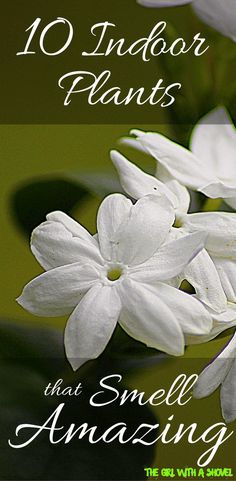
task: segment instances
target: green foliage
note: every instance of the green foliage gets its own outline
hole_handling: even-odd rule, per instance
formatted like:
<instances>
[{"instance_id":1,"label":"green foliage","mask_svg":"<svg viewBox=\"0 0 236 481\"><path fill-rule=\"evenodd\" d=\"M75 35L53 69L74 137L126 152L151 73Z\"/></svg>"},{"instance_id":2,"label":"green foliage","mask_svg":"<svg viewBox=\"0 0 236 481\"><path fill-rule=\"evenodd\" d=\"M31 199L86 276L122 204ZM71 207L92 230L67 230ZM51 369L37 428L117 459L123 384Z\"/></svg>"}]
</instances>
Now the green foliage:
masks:
<instances>
[{"instance_id":1,"label":"green foliage","mask_svg":"<svg viewBox=\"0 0 236 481\"><path fill-rule=\"evenodd\" d=\"M42 425L54 411L60 403L65 402L65 407L57 424L68 428L72 422L78 426L86 421L90 427L97 425L100 435L109 427L118 422L126 422L131 434L143 422L153 424L157 422L154 416L147 407L141 406L134 402L121 407L117 401L106 406L97 408L90 406L88 401L91 395L99 390L99 380L106 375L120 372L117 365L106 357L101 361L88 364L77 373L73 374L64 356L62 334L56 330L31 327L8 322L0 322L1 343L0 348L1 365L0 370L0 381L3 388L0 393L0 413L1 435L0 443L1 457L1 479L16 480L79 480L128 480L145 479L143 467L152 464L155 446L132 445L132 443L122 444L116 441L110 444L101 443L89 444L87 435L83 440L74 439L68 446L62 443L53 445L49 443L48 433L43 433L27 447L22 449L12 449L5 441L10 438L12 443L23 442L24 435L15 436L15 430L18 425L24 423ZM83 388L80 397L72 396L44 396L43 392L49 382L53 383L60 378L64 379L64 386L75 386L81 381ZM127 387L121 382L115 387L122 392ZM34 432L28 430L25 440ZM64 431L54 437L60 437Z\"/></svg>"},{"instance_id":2,"label":"green foliage","mask_svg":"<svg viewBox=\"0 0 236 481\"><path fill-rule=\"evenodd\" d=\"M45 220L46 215L55 210L60 210L69 214L77 204L82 206L84 201L95 195L101 198L110 193L121 191L121 187L116 177L108 173L100 174L102 173L68 173L68 172L58 177L58 175L33 179L19 187L11 196L11 206L15 220L22 230L29 236L35 227Z\"/></svg>"}]
</instances>

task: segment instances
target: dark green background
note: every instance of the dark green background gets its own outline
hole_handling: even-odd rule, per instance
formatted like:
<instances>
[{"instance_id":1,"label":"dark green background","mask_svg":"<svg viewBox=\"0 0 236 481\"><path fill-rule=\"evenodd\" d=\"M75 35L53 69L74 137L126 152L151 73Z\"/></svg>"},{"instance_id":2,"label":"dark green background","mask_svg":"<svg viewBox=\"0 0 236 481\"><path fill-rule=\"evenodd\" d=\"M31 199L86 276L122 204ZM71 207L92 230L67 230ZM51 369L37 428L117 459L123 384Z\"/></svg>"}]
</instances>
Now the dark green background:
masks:
<instances>
[{"instance_id":1,"label":"dark green background","mask_svg":"<svg viewBox=\"0 0 236 481\"><path fill-rule=\"evenodd\" d=\"M44 402L42 391L46 384L65 374L74 381L81 378L81 371L73 377L63 352L62 330L67 318L38 318L24 311L15 301L25 284L42 271L29 249L28 241L13 218L11 199L14 192L37 179L45 180L63 177L65 172L104 172L104 178L112 169L108 154L109 149L117 146L117 138L128 133L129 125L49 126L1 126L1 157L4 162L1 192L1 222L2 234L1 257L1 317L7 321L0 329L1 401L2 431L0 446L0 460L3 471L2 480L26 481L41 480L71 479L97 481L101 479L136 479L143 458L135 452L123 458L124 450L103 451L104 458L97 452L75 443L71 452L70 445L64 450L48 450L49 445L47 440L32 445L32 450L14 451L7 446L7 441L18 423L35 421L43 422L53 409ZM159 387L169 387L174 378L181 372L199 372L223 347L231 335L229 333L207 344L188 347L184 358L165 361L160 365L149 363L145 369L124 367L126 386L143 390L150 396ZM220 410L219 391L207 399L192 401L183 408L163 406L151 409L164 427L169 415L175 414L175 424L197 422L202 430L214 423L222 421ZM198 457L203 450L202 444L190 445L185 441L178 444L158 445L155 458L151 457L153 465L163 467L194 467ZM99 199L95 196L76 204L71 214L94 233L95 231L95 217ZM235 455L235 435L222 446L210 466L231 467L236 470ZM76 399L67 423L76 421L79 415L82 422L87 419L96 424L97 419L102 419L97 411L94 418L89 417L85 404ZM123 149L145 169L154 169L154 163L134 154L128 149ZM134 423L133 410L124 413L119 407L117 414L120 422L127 413L129 423ZM57 329L59 339L56 355L49 328ZM120 372L120 364L115 369L109 359L104 364L110 374ZM158 128L169 136L174 134L167 125ZM48 473L54 472L61 462L63 466L57 478ZM90 386L91 381L90 374L84 374L84 386ZM144 421L146 414L141 411L137 416L137 421ZM111 477L108 472L112 465L119 469ZM128 353L134 361L137 353L131 349ZM84 463L90 467L85 478ZM63 474L67 468L67 477L60 478ZM58 365L60 369L54 369L55 360ZM45 472L44 478L36 474ZM228 427L235 429L235 422ZM107 477L102 477L104 469ZM18 324L12 326L12 320ZM35 358L30 357L33 351ZM145 124L143 128L151 127Z\"/></svg>"},{"instance_id":2,"label":"dark green background","mask_svg":"<svg viewBox=\"0 0 236 481\"><path fill-rule=\"evenodd\" d=\"M16 192L36 180L53 180L75 172L80 174L86 172L104 174L104 180L108 171L114 173L109 158L109 150L118 146L117 140L132 128L156 130L186 145L192 125L204 114L221 103L226 105L235 119L236 115L236 84L232 73L236 56L235 44L201 23L189 7L156 10L139 7L135 0L65 1L43 1L33 2L16 0L3 3L1 13L1 48L2 52L1 85L0 132L1 178L1 304L0 313L2 318L0 342L1 372L1 414L5 425L1 430L0 457L0 479L30 480L35 479L48 455L47 447L34 456L25 451L15 456L15 452L7 448L7 440L17 421L27 423L29 413L36 408L37 420L43 419L37 411L42 401L42 387L57 375L57 363L54 367L55 354L49 328L55 328L59 336L58 357L60 367L68 373L68 365L63 354L62 331L67 318L39 319L24 311L14 301L26 283L42 271L30 252L27 238L16 221L12 200ZM168 83L181 79L183 87L173 109L136 107L132 103L130 108L94 107L89 109L85 99L76 96L70 108L63 107L64 93L57 86L58 78L67 71L84 69L96 72L110 68L117 83L125 90L130 86L153 86L155 78L164 77ZM166 57L144 64L139 57L118 58L114 55L106 59L82 58L80 52L93 46L89 32L92 24L105 19L118 24L120 35L133 41L148 34L157 21L166 19L170 26L169 37L184 36L187 40L200 30L211 46L209 53L198 59L188 55L175 59ZM168 386L179 372L199 372L209 360L224 346L230 335L207 344L188 348L184 359L172 359L159 365L150 364L144 369L126 370L126 382L129 387L145 391L149 396L157 387ZM47 57L40 52L35 56L17 57L16 52L23 49L26 39L25 29L38 17L42 17L44 26L58 16L67 17L75 27L75 37L69 50L58 57ZM153 410L163 425L169 415L175 412L176 424L198 421L202 428L221 420L218 391L208 399L191 401L186 407L173 410L165 406ZM158 446L153 466L194 466L201 448L182 443L178 445ZM90 230L95 233L95 219L99 198L95 195L76 203L70 213ZM139 455L125 459L117 449L113 456L105 454L101 466L112 463L120 468L118 479L127 479L127 468L137 467L140 460ZM219 451L212 465L231 467L235 469L235 435ZM87 449L85 459L93 468L86 479L102 479L96 468L96 455ZM154 171L154 163L127 149L122 150L145 169ZM63 469L67 469L66 479L72 479L77 469L71 469L70 454L66 453L63 457L56 452L56 460L65 459ZM50 37L50 46L59 43L59 31ZM28 209L34 217L34 204L29 202ZM75 479L85 479L83 468ZM45 466L45 479L51 479ZM54 461L49 466L55 466Z\"/></svg>"},{"instance_id":3,"label":"dark green background","mask_svg":"<svg viewBox=\"0 0 236 481\"><path fill-rule=\"evenodd\" d=\"M0 123L50 123L54 124L89 123L113 124L122 123L191 123L201 112L201 108L206 111L218 103L224 102L232 109L232 97L235 93L230 65L235 50L231 41L220 37L198 20L189 7L173 9L150 9L141 7L135 0L102 0L98 1L68 0L57 0L31 2L27 0L14 0L3 4L1 12L1 47L2 51L1 72L1 100ZM180 81L183 87L177 94L177 104L165 109L147 104L139 107L133 102L126 106L102 105L88 106L87 93L72 95L72 102L68 107L64 107L65 91L59 88L57 84L60 77L68 72L79 70L91 71L96 75L107 69L112 71L112 77L104 91L113 86L120 86L124 97L130 87L138 88L144 86L148 97L159 78L163 78L165 86ZM193 36L198 32L207 37L207 43L210 47L207 53L200 57L195 57L192 52L172 58L169 54L154 58L149 62L143 62L140 55L119 57L114 53L106 57L82 57L81 52L93 50L97 41L90 33L91 26L98 22L108 21L116 24L117 28L112 29L111 35L115 40L125 37L128 46L137 39L148 36L154 25L164 19L168 25L165 36L168 45L178 37L183 37L190 46ZM74 29L74 38L68 49L59 56L47 56L39 50L39 34L45 26L58 17L64 17L72 22ZM45 46L49 51L60 48L65 40L66 27L58 25L46 35ZM42 20L29 49L37 51L35 55L16 56L16 53L23 50L29 33L24 31L40 16ZM178 103L186 114L176 117L175 108ZM221 62L218 70L214 67L217 61Z\"/></svg>"}]
</instances>

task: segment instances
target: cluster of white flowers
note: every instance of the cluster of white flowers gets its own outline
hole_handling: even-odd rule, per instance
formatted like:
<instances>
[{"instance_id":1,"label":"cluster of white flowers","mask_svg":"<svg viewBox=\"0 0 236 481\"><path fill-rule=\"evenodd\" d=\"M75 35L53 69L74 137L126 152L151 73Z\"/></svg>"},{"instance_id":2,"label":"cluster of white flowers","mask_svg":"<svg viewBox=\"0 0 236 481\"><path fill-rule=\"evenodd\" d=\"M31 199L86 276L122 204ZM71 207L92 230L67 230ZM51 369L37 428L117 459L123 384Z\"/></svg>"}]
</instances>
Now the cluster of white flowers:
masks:
<instances>
[{"instance_id":1,"label":"cluster of white flowers","mask_svg":"<svg viewBox=\"0 0 236 481\"><path fill-rule=\"evenodd\" d=\"M153 7L157 8L166 7L173 7L191 4L193 9L200 19L224 35L230 38L234 41L236 41L236 15L235 0L137 0L139 4L140 4L146 7Z\"/></svg>"},{"instance_id":2,"label":"cluster of white flowers","mask_svg":"<svg viewBox=\"0 0 236 481\"><path fill-rule=\"evenodd\" d=\"M236 214L222 211L210 212L188 213L190 198L187 187L202 193L211 198L222 198L231 208L236 208L236 131L225 108L217 108L201 119L192 132L189 151L160 134L131 130L131 138L123 139L123 142L152 156L157 164L156 177L146 174L117 151L111 151L111 158L119 174L121 183L126 193L136 200L154 191L167 197L172 204L175 214L175 220L169 233L170 240L180 239L189 234L203 233L207 235L204 248L185 268L179 276L179 285L184 278L195 288L196 293L195 298L203 304L212 318L213 323L211 331L200 336L185 334L185 344L207 342L225 330L236 325ZM194 391L195 397L204 397L210 394L221 384L221 402L223 417L228 423L236 419L236 336L230 342L222 352L201 374Z\"/></svg>"},{"instance_id":3,"label":"cluster of white flowers","mask_svg":"<svg viewBox=\"0 0 236 481\"><path fill-rule=\"evenodd\" d=\"M18 301L24 308L38 316L57 316L70 314L65 331L65 348L68 359L75 370L88 360L97 358L105 349L118 322L129 335L145 344L174 356L182 356L186 344L207 342L229 327L236 326L236 214L228 212L210 212L188 213L190 197L187 187L201 192L210 197L223 197L230 206L236 206L236 173L234 163L234 155L236 151L236 132L225 110L221 108L212 112L198 123L191 134L191 150L185 149L160 134L131 130L132 137L122 141L152 156L157 164L156 177L148 175L116 151L111 151L111 158L118 172L123 189L129 197L116 193L108 196L102 202L97 214L97 233L94 237L82 226L62 212L53 212L47 216L47 220L34 230L31 241L32 252L46 272L28 283ZM195 389L196 397L206 396L221 384L222 413L228 422L236 418L236 337L201 375ZM186 293L180 288L185 279L195 288L195 295Z\"/></svg>"}]
</instances>

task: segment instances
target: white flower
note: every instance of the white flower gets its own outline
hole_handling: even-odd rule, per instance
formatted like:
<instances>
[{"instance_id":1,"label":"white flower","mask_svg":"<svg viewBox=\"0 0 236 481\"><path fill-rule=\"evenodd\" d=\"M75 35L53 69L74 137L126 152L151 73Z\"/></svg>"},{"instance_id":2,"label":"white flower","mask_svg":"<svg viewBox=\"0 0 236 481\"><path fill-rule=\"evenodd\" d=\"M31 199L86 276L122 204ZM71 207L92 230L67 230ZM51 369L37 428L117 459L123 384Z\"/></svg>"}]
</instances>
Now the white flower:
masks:
<instances>
[{"instance_id":1,"label":"white flower","mask_svg":"<svg viewBox=\"0 0 236 481\"><path fill-rule=\"evenodd\" d=\"M182 277L187 279L194 287L199 298L207 305L218 313L226 311L226 298L231 302L236 302L236 214L220 212L212 212L188 214L190 199L187 189L176 181L171 180L164 183L152 176L145 173L116 151L112 151L111 156L112 160L118 171L122 187L133 198L138 199L145 195L155 192L165 194L172 203L175 210L175 221L171 230L171 234L172 238L178 238L189 233L198 232L206 232L208 235L206 242L205 248L187 267L184 272ZM188 175L192 174L192 169L190 168Z\"/></svg>"},{"instance_id":2,"label":"white flower","mask_svg":"<svg viewBox=\"0 0 236 481\"><path fill-rule=\"evenodd\" d=\"M209 171L208 183L205 185L198 186L198 190L202 192L207 196L212 198L221 197L233 208L236 208L236 166L235 162L236 154L236 130L227 111L222 107L214 110L207 115L197 123L192 133L190 147L194 155L201 161L202 167L206 166Z\"/></svg>"},{"instance_id":3,"label":"white flower","mask_svg":"<svg viewBox=\"0 0 236 481\"><path fill-rule=\"evenodd\" d=\"M236 304L228 302L227 306L225 311L219 314L215 313L209 309L209 312L212 317L213 323L212 329L209 333L198 336L193 335L189 335L185 336L185 341L186 345L200 344L208 342L213 339L226 330L236 326Z\"/></svg>"},{"instance_id":4,"label":"white flower","mask_svg":"<svg viewBox=\"0 0 236 481\"><path fill-rule=\"evenodd\" d=\"M236 15L235 0L138 0L138 3L144 6L149 7L154 7L158 8L163 7L167 7L191 4L193 8L196 13L204 22L212 27L224 35L231 38L232 40L236 41Z\"/></svg>"},{"instance_id":5,"label":"white flower","mask_svg":"<svg viewBox=\"0 0 236 481\"><path fill-rule=\"evenodd\" d=\"M128 334L150 346L174 355L182 355L184 350L184 334L200 334L208 332L212 326L211 318L199 301L170 285L167 281L177 276L203 247L205 236L200 233L187 236L167 244L165 242L174 219L173 207L165 196L150 195L143 198L134 205L122 194L115 194L106 198L99 208L97 220L98 235L93 237L79 224L61 212L55 212L48 215L46 221L34 230L32 237L32 251L39 262L47 271L27 284L18 300L21 305L35 315L44 316L58 316L72 313L68 321L65 332L65 350L73 368L76 369L89 359L97 358L107 345L118 322Z\"/></svg>"},{"instance_id":6,"label":"white flower","mask_svg":"<svg viewBox=\"0 0 236 481\"><path fill-rule=\"evenodd\" d=\"M147 133L137 130L132 130L131 134L135 135L137 139L126 139L125 142L139 149L143 150L155 158L158 163L158 177L165 181L165 176L168 175L177 180L185 186L195 190L199 190L209 197L213 198L222 197L231 207L236 208L236 165L235 161L236 153L236 130L226 110L222 106L212 111L199 121L193 130L189 150L181 146L162 135L157 133Z\"/></svg>"},{"instance_id":7,"label":"white flower","mask_svg":"<svg viewBox=\"0 0 236 481\"><path fill-rule=\"evenodd\" d=\"M208 396L216 390L221 385L220 394L222 414L226 422L233 422L236 418L236 332L233 337L224 349L201 373L193 391L193 396L196 398L202 398Z\"/></svg>"}]
</instances>

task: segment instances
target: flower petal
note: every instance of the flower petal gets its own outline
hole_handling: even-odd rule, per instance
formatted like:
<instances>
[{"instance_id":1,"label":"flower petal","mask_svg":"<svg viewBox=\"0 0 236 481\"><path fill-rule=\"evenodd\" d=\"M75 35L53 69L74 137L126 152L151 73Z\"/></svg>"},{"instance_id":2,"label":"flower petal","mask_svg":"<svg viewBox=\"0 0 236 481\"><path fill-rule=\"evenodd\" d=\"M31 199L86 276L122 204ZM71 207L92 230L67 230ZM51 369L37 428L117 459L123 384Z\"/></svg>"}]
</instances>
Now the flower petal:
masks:
<instances>
[{"instance_id":1,"label":"flower petal","mask_svg":"<svg viewBox=\"0 0 236 481\"><path fill-rule=\"evenodd\" d=\"M196 398L202 398L208 396L218 388L223 382L230 370L235 358L236 354L236 335L234 335L230 342L226 346L220 354L202 371L196 384L193 391L193 396Z\"/></svg>"},{"instance_id":2,"label":"flower petal","mask_svg":"<svg viewBox=\"0 0 236 481\"><path fill-rule=\"evenodd\" d=\"M91 234L81 225L73 219L63 212L59 211L55 211L50 213L46 216L46 217L48 221L54 221L64 225L64 226L73 236L86 240L93 243Z\"/></svg>"},{"instance_id":3,"label":"flower petal","mask_svg":"<svg viewBox=\"0 0 236 481\"><path fill-rule=\"evenodd\" d=\"M229 302L236 302L236 258L235 260L224 258L213 257L213 260L219 275L223 289L227 298Z\"/></svg>"},{"instance_id":4,"label":"flower petal","mask_svg":"<svg viewBox=\"0 0 236 481\"><path fill-rule=\"evenodd\" d=\"M236 419L236 359L235 359L228 374L225 379L221 387L221 391L220 393L222 413L223 417L227 423L232 422Z\"/></svg>"},{"instance_id":5,"label":"flower petal","mask_svg":"<svg viewBox=\"0 0 236 481\"><path fill-rule=\"evenodd\" d=\"M168 199L164 196L154 195L145 196L139 200L134 205L122 195L115 194L106 198L99 211L98 218L98 227L99 241L103 254L106 259L131 265L137 264L144 261L152 255L157 249L159 245L163 243L166 238L174 220L174 210Z\"/></svg>"},{"instance_id":6,"label":"flower petal","mask_svg":"<svg viewBox=\"0 0 236 481\"><path fill-rule=\"evenodd\" d=\"M166 182L166 187L168 187L174 195L177 201L174 206L178 213L187 213L190 205L190 195L186 187L185 187L175 180L171 180Z\"/></svg>"},{"instance_id":7,"label":"flower petal","mask_svg":"<svg viewBox=\"0 0 236 481\"><path fill-rule=\"evenodd\" d=\"M149 155L146 149L140 142L138 139L131 137L124 137L119 140L120 145L125 145L129 147L133 148L144 154ZM164 166L159 163L159 164L156 165L156 170L155 177L164 183L169 182L167 181L173 180L173 178ZM137 130L132 130L132 134L135 135L140 136L138 135L143 135L144 132Z\"/></svg>"},{"instance_id":8,"label":"flower petal","mask_svg":"<svg viewBox=\"0 0 236 481\"><path fill-rule=\"evenodd\" d=\"M158 297L158 288L155 293L147 286L135 282L129 279L124 281L119 287L119 291L123 306L119 322L123 329L131 336L149 346L176 356L184 354L184 341L183 334L175 316L164 302Z\"/></svg>"},{"instance_id":9,"label":"flower petal","mask_svg":"<svg viewBox=\"0 0 236 481\"><path fill-rule=\"evenodd\" d=\"M173 204L175 206L177 200L171 190L166 187L166 185L161 182L153 176L146 173L133 164L117 151L111 151L111 159L116 168L118 172L121 184L125 192L129 195L134 199L138 199L148 194L152 194L157 193L165 194Z\"/></svg>"},{"instance_id":10,"label":"flower petal","mask_svg":"<svg viewBox=\"0 0 236 481\"><path fill-rule=\"evenodd\" d=\"M210 333L198 336L193 335L189 335L185 336L185 341L186 345L194 345L199 344L206 343L214 339L220 334L228 329L229 329L236 326L236 317L235 320L230 322L220 323L222 324L213 323L213 327Z\"/></svg>"},{"instance_id":11,"label":"flower petal","mask_svg":"<svg viewBox=\"0 0 236 481\"><path fill-rule=\"evenodd\" d=\"M188 214L185 220L185 228L191 232L201 231L207 233L206 249L217 256L221 256L225 257L230 256L236 256L236 213L214 212Z\"/></svg>"},{"instance_id":12,"label":"flower petal","mask_svg":"<svg viewBox=\"0 0 236 481\"><path fill-rule=\"evenodd\" d=\"M87 239L75 236L71 231L66 228L64 224L58 221L49 220L41 224L33 231L31 239L31 249L34 255L43 268L47 270L64 265L79 262L91 262L99 264L102 260L96 240L88 233L88 238Z\"/></svg>"},{"instance_id":13,"label":"flower petal","mask_svg":"<svg viewBox=\"0 0 236 481\"><path fill-rule=\"evenodd\" d=\"M192 3L193 0L137 0L139 4L144 6L147 7L155 7L153 8L167 7L183 5Z\"/></svg>"},{"instance_id":14,"label":"flower petal","mask_svg":"<svg viewBox=\"0 0 236 481\"><path fill-rule=\"evenodd\" d=\"M109 341L116 326L119 316L121 308L120 298L117 293L116 288L107 286L96 285L87 293L73 312L68 321L65 331L65 348L67 357L74 370L78 369L85 362L90 359L95 359L102 353Z\"/></svg>"},{"instance_id":15,"label":"flower petal","mask_svg":"<svg viewBox=\"0 0 236 481\"><path fill-rule=\"evenodd\" d=\"M182 277L188 281L195 289L197 296L201 301L212 309L217 312L223 312L226 308L226 297L223 290L218 273L213 261L205 249L203 249L192 261L185 269Z\"/></svg>"},{"instance_id":16,"label":"flower petal","mask_svg":"<svg viewBox=\"0 0 236 481\"><path fill-rule=\"evenodd\" d=\"M222 359L216 358L213 362L204 369L200 375L196 384L193 391L193 397L198 398L203 398L208 396L214 392L220 385L223 381L227 375L229 371L232 364L232 359Z\"/></svg>"},{"instance_id":17,"label":"flower petal","mask_svg":"<svg viewBox=\"0 0 236 481\"><path fill-rule=\"evenodd\" d=\"M232 40L236 41L236 17L235 0L224 0L222 3L222 0L195 0L193 3L193 7L199 17L206 23L220 32L224 35L231 38Z\"/></svg>"},{"instance_id":18,"label":"flower petal","mask_svg":"<svg viewBox=\"0 0 236 481\"><path fill-rule=\"evenodd\" d=\"M81 265L77 263L52 269L42 274L34 279L25 286L21 295L17 300L20 305L33 314L40 316L50 316L55 317L67 314L71 312L79 302L83 296L99 279L99 273L95 267L91 265Z\"/></svg>"},{"instance_id":19,"label":"flower petal","mask_svg":"<svg viewBox=\"0 0 236 481\"><path fill-rule=\"evenodd\" d=\"M212 329L209 334L198 336L189 336L189 335L185 337L186 343L188 345L194 344L198 344L208 342L216 337L221 333L230 328L236 326L236 304L228 303L225 311L220 314L216 314L209 311L211 313L213 320L213 325Z\"/></svg>"},{"instance_id":20,"label":"flower petal","mask_svg":"<svg viewBox=\"0 0 236 481\"><path fill-rule=\"evenodd\" d=\"M184 292L166 284L158 283L158 287L157 289L158 295L161 299L169 308L179 323L184 334L192 334L199 335L209 333L212 327L212 319L209 313L199 301L191 295Z\"/></svg>"},{"instance_id":21,"label":"flower petal","mask_svg":"<svg viewBox=\"0 0 236 481\"><path fill-rule=\"evenodd\" d=\"M233 361L236 356L236 332L235 332L232 338L218 356L218 358L223 359L229 359L229 358Z\"/></svg>"},{"instance_id":22,"label":"flower petal","mask_svg":"<svg viewBox=\"0 0 236 481\"><path fill-rule=\"evenodd\" d=\"M114 238L117 231L121 225L127 223L130 213L132 206L132 202L123 195L121 194L112 194L105 198L101 204L98 211L97 220L97 226L99 243L101 252L104 258L111 261L113 255L113 251L115 247Z\"/></svg>"},{"instance_id":23,"label":"flower petal","mask_svg":"<svg viewBox=\"0 0 236 481\"><path fill-rule=\"evenodd\" d=\"M197 123L192 132L190 144L190 148L195 156L201 159L202 163L210 169L212 173L211 178L212 181L217 178L225 183L231 183L232 176L236 178L235 154L236 148L236 131L228 113L224 107L220 107L213 110L205 116ZM204 3L208 4L209 0ZM212 6L212 11L215 9Z\"/></svg>"},{"instance_id":24,"label":"flower petal","mask_svg":"<svg viewBox=\"0 0 236 481\"><path fill-rule=\"evenodd\" d=\"M166 137L157 133L150 133L131 131L134 135L138 134L138 139L147 152L151 155L168 170L172 177L179 181L182 184L190 188L195 189L207 184L211 181L212 175L208 170L202 161L191 152L180 145L170 140Z\"/></svg>"},{"instance_id":25,"label":"flower petal","mask_svg":"<svg viewBox=\"0 0 236 481\"><path fill-rule=\"evenodd\" d=\"M215 321L219 324L234 322L236 321L236 304L234 303L228 302L227 305L227 307L225 311L219 314L213 314L214 321Z\"/></svg>"},{"instance_id":26,"label":"flower petal","mask_svg":"<svg viewBox=\"0 0 236 481\"><path fill-rule=\"evenodd\" d=\"M167 238L174 220L174 210L172 205L166 197L156 194L145 196L138 200L131 210L128 222L120 227L115 236L115 241L117 246L116 255L116 260L120 261L130 266L136 265L142 263L151 257Z\"/></svg>"},{"instance_id":27,"label":"flower petal","mask_svg":"<svg viewBox=\"0 0 236 481\"><path fill-rule=\"evenodd\" d=\"M222 198L226 199L227 203L229 203L231 197L234 198L236 197L236 179L235 181L235 185L231 185L227 182L219 181L216 180L209 183L198 188L198 191L204 193L207 197L212 198Z\"/></svg>"},{"instance_id":28,"label":"flower petal","mask_svg":"<svg viewBox=\"0 0 236 481\"><path fill-rule=\"evenodd\" d=\"M132 268L130 275L136 280L142 282L154 283L158 281L165 281L173 278L179 275L199 252L203 249L206 237L203 233L197 233L184 236L176 240L170 242L166 242L162 247L158 249L157 253L149 260L136 268Z\"/></svg>"},{"instance_id":29,"label":"flower petal","mask_svg":"<svg viewBox=\"0 0 236 481\"><path fill-rule=\"evenodd\" d=\"M236 187L235 190L235 197L229 198L224 198L224 202L228 204L232 209L236 210Z\"/></svg>"},{"instance_id":30,"label":"flower petal","mask_svg":"<svg viewBox=\"0 0 236 481\"><path fill-rule=\"evenodd\" d=\"M182 281L187 280L195 289L197 298L207 306L212 309L213 314L224 312L227 306L227 301L215 263L211 258L206 249L203 249L186 267L180 276L178 276L179 282L179 287ZM178 239L187 234L183 228L173 228L168 238L173 240ZM186 218L189 216L185 216L184 224L186 224Z\"/></svg>"}]
</instances>

